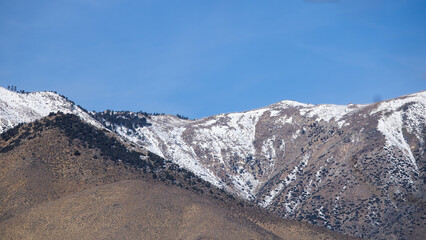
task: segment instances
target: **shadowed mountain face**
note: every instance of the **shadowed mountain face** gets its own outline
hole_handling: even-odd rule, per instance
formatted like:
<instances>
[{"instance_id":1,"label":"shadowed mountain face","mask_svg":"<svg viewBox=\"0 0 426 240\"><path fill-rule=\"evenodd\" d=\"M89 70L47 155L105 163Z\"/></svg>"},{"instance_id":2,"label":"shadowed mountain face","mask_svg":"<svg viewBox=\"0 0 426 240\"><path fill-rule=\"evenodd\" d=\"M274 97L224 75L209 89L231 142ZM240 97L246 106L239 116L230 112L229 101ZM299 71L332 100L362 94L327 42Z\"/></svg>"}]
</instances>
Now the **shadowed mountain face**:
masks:
<instances>
[{"instance_id":1,"label":"shadowed mountain face","mask_svg":"<svg viewBox=\"0 0 426 240\"><path fill-rule=\"evenodd\" d=\"M73 113L96 126L112 130L134 146L146 149L190 171L216 186L250 201L284 218L302 220L337 231L357 236L379 239L422 239L426 226L423 218L425 214L424 190L426 91L368 105L313 105L287 101L280 102L261 109L240 113L222 114L198 120L188 120L168 115L151 115L144 113L120 112L104 112L87 114L74 109ZM6 91L0 101L1 112L6 111L3 130L20 122L34 121L28 115L34 104L27 107L13 108L15 98L27 98L23 95ZM62 107L49 101L44 106L54 111ZM19 120L10 116L20 116ZM72 111L66 107L64 112ZM41 95L48 93L33 93Z\"/></svg>"},{"instance_id":2,"label":"shadowed mountain face","mask_svg":"<svg viewBox=\"0 0 426 240\"><path fill-rule=\"evenodd\" d=\"M0 140L0 206L0 239L7 239L251 239L340 239L350 238L324 229L297 222L277 218L256 207L236 199L190 173L167 161L146 151L134 151L128 150L131 146L117 140L111 132L100 130L82 122L74 115L52 114L42 120L16 127L2 134Z\"/></svg>"}]
</instances>

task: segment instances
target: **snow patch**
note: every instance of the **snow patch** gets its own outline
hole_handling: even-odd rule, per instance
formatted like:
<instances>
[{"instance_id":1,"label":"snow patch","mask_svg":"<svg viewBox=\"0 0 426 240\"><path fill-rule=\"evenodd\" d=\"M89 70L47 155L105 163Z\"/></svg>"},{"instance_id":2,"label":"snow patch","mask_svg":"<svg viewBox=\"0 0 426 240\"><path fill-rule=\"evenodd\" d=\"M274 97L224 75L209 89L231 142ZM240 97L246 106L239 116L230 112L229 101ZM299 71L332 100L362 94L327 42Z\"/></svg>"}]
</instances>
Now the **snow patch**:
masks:
<instances>
[{"instance_id":1,"label":"snow patch","mask_svg":"<svg viewBox=\"0 0 426 240\"><path fill-rule=\"evenodd\" d=\"M242 193L243 193L243 197L246 199L254 199L255 197L253 193L253 192L258 186L260 182L251 174L243 169L240 169L244 171L243 172L236 176L232 176L232 181L235 187Z\"/></svg>"},{"instance_id":2,"label":"snow patch","mask_svg":"<svg viewBox=\"0 0 426 240\"><path fill-rule=\"evenodd\" d=\"M386 146L391 147L389 146L394 146L402 150L407 155L411 162L413 167L418 171L418 167L416 161L409 145L404 138L403 133L403 129L402 131L403 125L402 112L396 111L398 112L394 112L388 116L383 116L379 119L377 127L380 132L385 135L386 141Z\"/></svg>"},{"instance_id":3,"label":"snow patch","mask_svg":"<svg viewBox=\"0 0 426 240\"><path fill-rule=\"evenodd\" d=\"M275 117L279 115L280 113L280 111L275 110L271 110L270 113L270 117Z\"/></svg>"},{"instance_id":4,"label":"snow patch","mask_svg":"<svg viewBox=\"0 0 426 240\"><path fill-rule=\"evenodd\" d=\"M299 128L297 131L296 129L296 132L292 134L292 139L295 139L300 136L300 132L301 132Z\"/></svg>"},{"instance_id":5,"label":"snow patch","mask_svg":"<svg viewBox=\"0 0 426 240\"><path fill-rule=\"evenodd\" d=\"M346 123L342 118L346 115L354 111L358 110L367 105L350 105L346 106L342 105L322 104L324 105L318 105L304 108L300 109L300 113L302 116L309 117L311 118L316 117L316 121L320 121L322 120L328 122L332 120L336 121L339 126L340 127L341 127Z\"/></svg>"},{"instance_id":6,"label":"snow patch","mask_svg":"<svg viewBox=\"0 0 426 240\"><path fill-rule=\"evenodd\" d=\"M265 198L262 202L259 203L259 205L265 208L269 206L271 204L273 199L281 192L284 187L284 185L281 181Z\"/></svg>"},{"instance_id":7,"label":"snow patch","mask_svg":"<svg viewBox=\"0 0 426 240\"><path fill-rule=\"evenodd\" d=\"M291 115L290 117L284 116L284 117L277 119L276 122L278 124L283 124L281 125L288 124L292 124L293 118Z\"/></svg>"},{"instance_id":8,"label":"snow patch","mask_svg":"<svg viewBox=\"0 0 426 240\"><path fill-rule=\"evenodd\" d=\"M262 156L265 156L267 160L268 159L271 160L276 158L276 154L274 146L275 138L275 136L273 136L273 137L269 139L265 139L263 142L263 143L261 151Z\"/></svg>"}]
</instances>

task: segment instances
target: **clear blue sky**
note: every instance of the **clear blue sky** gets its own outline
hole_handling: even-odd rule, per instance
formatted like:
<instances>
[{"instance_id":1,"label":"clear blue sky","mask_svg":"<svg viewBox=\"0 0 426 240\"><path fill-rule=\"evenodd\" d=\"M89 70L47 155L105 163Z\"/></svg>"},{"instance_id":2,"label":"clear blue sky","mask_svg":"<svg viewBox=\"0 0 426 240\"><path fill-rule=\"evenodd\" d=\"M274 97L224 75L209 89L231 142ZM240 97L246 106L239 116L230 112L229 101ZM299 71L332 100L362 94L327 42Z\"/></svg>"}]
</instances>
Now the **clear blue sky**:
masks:
<instances>
[{"instance_id":1,"label":"clear blue sky","mask_svg":"<svg viewBox=\"0 0 426 240\"><path fill-rule=\"evenodd\" d=\"M199 118L224 112L243 111L268 105L286 99L315 104L328 103L340 104L357 103L369 103L379 99L386 99L426 89L426 1L407 0L395 1L348 0L324 1L307 0L271 1L210 1L205 0L183 1L166 0L139 1L107 0L39 1L0 0L0 86L12 85L28 91L55 90L88 109L100 111L105 109L177 113L193 118Z\"/></svg>"}]
</instances>

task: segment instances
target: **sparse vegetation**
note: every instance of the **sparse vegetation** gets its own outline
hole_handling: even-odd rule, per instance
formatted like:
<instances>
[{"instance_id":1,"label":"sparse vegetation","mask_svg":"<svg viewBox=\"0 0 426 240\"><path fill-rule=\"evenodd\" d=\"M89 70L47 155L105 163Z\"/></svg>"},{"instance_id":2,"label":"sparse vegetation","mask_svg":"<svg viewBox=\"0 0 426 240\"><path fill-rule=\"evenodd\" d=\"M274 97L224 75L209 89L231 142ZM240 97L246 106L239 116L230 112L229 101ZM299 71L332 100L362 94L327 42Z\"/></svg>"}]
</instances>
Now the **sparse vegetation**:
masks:
<instances>
[{"instance_id":1,"label":"sparse vegetation","mask_svg":"<svg viewBox=\"0 0 426 240\"><path fill-rule=\"evenodd\" d=\"M69 140L70 144L76 140L84 147L95 149L99 149L101 157L112 160L117 164L136 169L140 169L142 174L156 180L158 180L194 191L200 194L212 194L222 201L231 201L236 199L233 196L224 192L220 189L218 189L186 169L180 168L178 165L166 160L149 151L146 156L141 153L130 150L114 137L106 135L106 130L98 129L80 120L80 118L73 114L51 113L48 117L26 125L21 124L7 131L0 135L1 139L7 143L4 147L0 149L0 153L8 152L18 146L25 139L30 140L38 136L44 131L48 129L57 128L66 135ZM80 156L81 152L74 149L73 156ZM92 158L99 159L96 155Z\"/></svg>"}]
</instances>

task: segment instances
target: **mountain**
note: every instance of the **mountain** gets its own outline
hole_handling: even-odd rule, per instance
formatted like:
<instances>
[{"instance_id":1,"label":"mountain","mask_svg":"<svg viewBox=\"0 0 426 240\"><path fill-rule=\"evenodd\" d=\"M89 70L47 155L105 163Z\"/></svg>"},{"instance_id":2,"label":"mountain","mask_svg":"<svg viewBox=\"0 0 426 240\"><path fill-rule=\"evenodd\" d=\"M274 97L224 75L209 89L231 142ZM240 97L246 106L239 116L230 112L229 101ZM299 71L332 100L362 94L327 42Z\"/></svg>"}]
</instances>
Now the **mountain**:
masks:
<instances>
[{"instance_id":1,"label":"mountain","mask_svg":"<svg viewBox=\"0 0 426 240\"><path fill-rule=\"evenodd\" d=\"M215 185L251 201L284 218L302 220L337 231L361 237L380 239L421 239L425 228L425 205L424 194L426 91L377 103L364 105L314 105L285 101L248 112L222 114L197 120L188 120L169 115L155 116L129 112L103 112L92 115L100 122L126 139L182 166ZM144 121L144 125L132 125L137 118ZM127 124L121 124L127 119Z\"/></svg>"},{"instance_id":2,"label":"mountain","mask_svg":"<svg viewBox=\"0 0 426 240\"><path fill-rule=\"evenodd\" d=\"M364 105L315 105L284 101L262 108L246 112L222 114L197 120L189 120L170 115L153 115L141 112L136 113L124 111L91 112L79 117L97 126L115 132L136 148L140 147L172 162L216 186L258 205L283 218L308 222L336 231L364 238L385 239L421 239L425 228L425 204L424 195L426 91L376 103ZM0 97L0 111L9 111L3 102L14 105L10 100ZM24 112L31 112L38 100L30 101ZM8 112L7 117L11 118L15 112ZM28 95L16 95L26 99ZM3 129L12 126L3 124ZM61 102L65 98L56 96ZM23 118L22 122L33 121ZM41 95L48 93L33 93Z\"/></svg>"},{"instance_id":3,"label":"mountain","mask_svg":"<svg viewBox=\"0 0 426 240\"><path fill-rule=\"evenodd\" d=\"M46 117L27 124L20 124L0 135L0 200L0 239L210 239L354 239L349 237L307 224L275 217L254 205L238 200L176 165L149 152L128 146L113 133L87 124L74 114L50 114Z\"/></svg>"},{"instance_id":4,"label":"mountain","mask_svg":"<svg viewBox=\"0 0 426 240\"><path fill-rule=\"evenodd\" d=\"M65 97L53 92L44 92L22 93L11 91L4 88L0 87L0 133L15 126L19 123L26 123L31 122L46 116L50 113L60 111L64 113L71 113L77 115L85 121L97 127L102 127L102 125L97 122L83 109Z\"/></svg>"}]
</instances>

